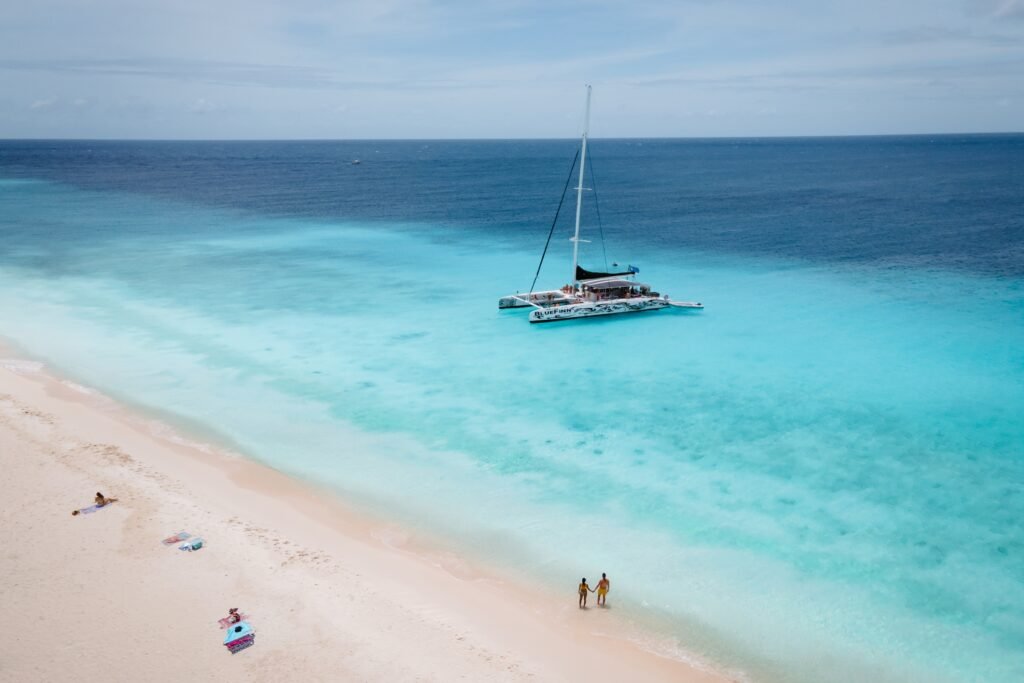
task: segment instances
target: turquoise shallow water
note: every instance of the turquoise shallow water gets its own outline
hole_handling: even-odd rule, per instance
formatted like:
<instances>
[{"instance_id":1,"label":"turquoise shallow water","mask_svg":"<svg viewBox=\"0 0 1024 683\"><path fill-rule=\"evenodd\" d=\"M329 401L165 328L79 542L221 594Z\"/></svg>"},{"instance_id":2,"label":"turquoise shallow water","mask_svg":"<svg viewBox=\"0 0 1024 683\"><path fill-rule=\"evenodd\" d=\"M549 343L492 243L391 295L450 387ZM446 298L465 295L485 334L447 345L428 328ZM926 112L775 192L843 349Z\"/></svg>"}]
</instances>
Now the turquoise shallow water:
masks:
<instances>
[{"instance_id":1,"label":"turquoise shallow water","mask_svg":"<svg viewBox=\"0 0 1024 683\"><path fill-rule=\"evenodd\" d=\"M821 260L632 244L627 254L662 292L707 303L703 313L668 312L566 325L530 326L522 313L496 311L496 297L529 283L537 253L511 238L451 229L451 223L277 216L138 193L83 188L55 181L2 180L0 186L0 226L9 236L0 261L0 332L77 379L131 402L216 431L256 459L332 487L368 509L450 538L459 548L565 590L570 601L577 577L608 572L615 584L613 608L632 619L652 624L687 647L772 681L1016 681L1024 679L1024 547L1019 521L1024 510L1024 284L1013 275ZM559 286L567 247L557 244L544 283Z\"/></svg>"}]
</instances>

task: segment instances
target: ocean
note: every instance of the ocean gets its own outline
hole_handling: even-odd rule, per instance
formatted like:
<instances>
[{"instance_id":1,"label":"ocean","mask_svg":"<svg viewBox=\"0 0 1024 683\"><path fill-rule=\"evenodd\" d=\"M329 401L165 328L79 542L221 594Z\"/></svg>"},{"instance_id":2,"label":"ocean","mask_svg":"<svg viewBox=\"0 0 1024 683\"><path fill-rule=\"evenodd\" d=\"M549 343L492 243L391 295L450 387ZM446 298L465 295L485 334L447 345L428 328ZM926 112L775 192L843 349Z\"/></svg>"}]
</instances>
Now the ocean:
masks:
<instances>
[{"instance_id":1,"label":"ocean","mask_svg":"<svg viewBox=\"0 0 1024 683\"><path fill-rule=\"evenodd\" d=\"M497 311L499 296L529 289L579 141L130 142L0 141L0 335L71 378L275 468L330 488L361 509L447 540L455 549L575 598L577 579L609 573L615 613L650 629L650 648L678 656L689 650L762 682L963 681L1017 683L1024 678L1024 135L591 141L581 263L592 270L630 263L660 293L705 303L705 311L667 311L548 325L529 325L524 311ZM538 288L561 287L571 275L572 202L568 198L540 274Z\"/></svg>"}]
</instances>

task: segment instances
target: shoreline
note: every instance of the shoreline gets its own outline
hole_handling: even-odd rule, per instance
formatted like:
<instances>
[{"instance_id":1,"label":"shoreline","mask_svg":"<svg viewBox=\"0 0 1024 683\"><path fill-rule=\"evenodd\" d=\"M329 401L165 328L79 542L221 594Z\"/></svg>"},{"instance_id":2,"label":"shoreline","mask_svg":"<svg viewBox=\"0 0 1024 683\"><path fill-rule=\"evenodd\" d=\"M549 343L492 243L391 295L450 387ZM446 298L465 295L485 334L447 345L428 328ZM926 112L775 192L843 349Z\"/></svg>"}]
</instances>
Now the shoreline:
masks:
<instances>
[{"instance_id":1,"label":"shoreline","mask_svg":"<svg viewBox=\"0 0 1024 683\"><path fill-rule=\"evenodd\" d=\"M92 389L61 378L21 352L0 345L0 449L15 497L5 523L13 539L32 539L0 562L9 581L4 600L12 606L0 627L14 636L0 654L1 670L19 676L63 680L88 661L97 673L114 679L135 677L219 679L243 667L250 677L450 680L459 677L481 680L666 680L704 683L741 680L695 658L688 662L651 651L638 640L656 635L616 617L613 608L578 610L571 585L564 594L519 582L398 525L353 510L338 495L252 460L189 438L179 430L130 409ZM253 615L257 645L234 658L223 651L216 622L233 605ZM80 648L69 642L54 650L52 636L37 617L58 612L64 629L87 633ZM161 546L160 539L183 529L202 536L208 545L195 554ZM67 514L74 507L87 505L94 489L121 499L114 507L84 518ZM143 637L156 616L162 627L157 635ZM105 616L97 624L92 607Z\"/></svg>"}]
</instances>

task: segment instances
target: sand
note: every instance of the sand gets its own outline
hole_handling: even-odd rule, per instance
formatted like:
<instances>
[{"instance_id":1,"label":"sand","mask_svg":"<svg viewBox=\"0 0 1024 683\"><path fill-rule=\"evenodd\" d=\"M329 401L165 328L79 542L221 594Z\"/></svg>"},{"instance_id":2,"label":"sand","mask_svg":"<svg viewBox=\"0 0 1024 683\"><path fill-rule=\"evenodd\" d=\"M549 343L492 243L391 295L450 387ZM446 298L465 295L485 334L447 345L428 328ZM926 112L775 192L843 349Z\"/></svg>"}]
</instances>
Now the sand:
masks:
<instances>
[{"instance_id":1,"label":"sand","mask_svg":"<svg viewBox=\"0 0 1024 683\"><path fill-rule=\"evenodd\" d=\"M423 541L402 528L355 512L335 497L245 458L190 442L177 433L98 394L54 376L36 362L0 359L0 461L4 482L4 550L0 552L0 680L19 681L421 681L655 681L706 682L732 680L701 665L664 657L638 645L635 631L612 610L576 608L575 577L566 577L566 591L558 596L518 582ZM222 645L224 633L216 622L231 606L249 614L257 635L255 646L231 656ZM207 546L193 553L162 545L160 540L182 529L201 536ZM70 511L90 505L97 490L120 501L89 515L72 516Z\"/></svg>"}]
</instances>

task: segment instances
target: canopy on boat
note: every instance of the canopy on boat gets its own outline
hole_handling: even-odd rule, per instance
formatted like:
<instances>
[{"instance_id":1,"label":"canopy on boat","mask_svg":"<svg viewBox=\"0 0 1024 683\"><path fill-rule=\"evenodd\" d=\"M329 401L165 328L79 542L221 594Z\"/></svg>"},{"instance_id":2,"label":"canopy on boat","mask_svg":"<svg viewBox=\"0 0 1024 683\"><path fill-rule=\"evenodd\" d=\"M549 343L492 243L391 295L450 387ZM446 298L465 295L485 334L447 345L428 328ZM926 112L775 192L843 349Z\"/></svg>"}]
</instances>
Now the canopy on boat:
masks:
<instances>
[{"instance_id":1,"label":"canopy on boat","mask_svg":"<svg viewBox=\"0 0 1024 683\"><path fill-rule=\"evenodd\" d=\"M595 290L599 290L616 289L636 287L641 288L649 288L648 285L627 280L619 279L607 280L599 282L591 283L585 285L588 289Z\"/></svg>"},{"instance_id":2,"label":"canopy on boat","mask_svg":"<svg viewBox=\"0 0 1024 683\"><path fill-rule=\"evenodd\" d=\"M628 271L621 272L607 273L588 271L577 265L576 268L576 279L579 281L584 281L625 275L626 276L635 274L639 270L630 266Z\"/></svg>"}]
</instances>

